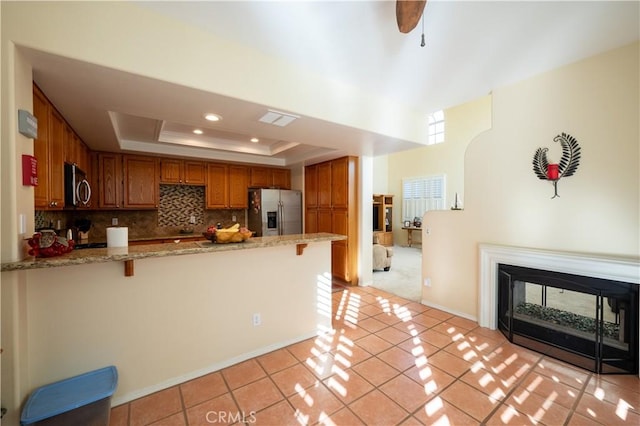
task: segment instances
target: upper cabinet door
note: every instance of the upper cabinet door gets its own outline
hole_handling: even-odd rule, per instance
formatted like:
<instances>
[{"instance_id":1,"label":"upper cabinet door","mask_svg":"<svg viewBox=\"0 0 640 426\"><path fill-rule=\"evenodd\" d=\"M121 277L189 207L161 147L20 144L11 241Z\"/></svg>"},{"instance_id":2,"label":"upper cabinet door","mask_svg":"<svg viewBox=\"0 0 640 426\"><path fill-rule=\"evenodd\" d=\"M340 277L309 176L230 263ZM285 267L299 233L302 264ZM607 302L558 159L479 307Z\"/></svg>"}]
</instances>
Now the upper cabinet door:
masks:
<instances>
[{"instance_id":1,"label":"upper cabinet door","mask_svg":"<svg viewBox=\"0 0 640 426\"><path fill-rule=\"evenodd\" d=\"M50 108L50 120L49 124L50 128L49 141L49 182L50 206L56 208L64 208L64 146L66 135L66 127L64 119L55 109Z\"/></svg>"},{"instance_id":2,"label":"upper cabinet door","mask_svg":"<svg viewBox=\"0 0 640 426\"><path fill-rule=\"evenodd\" d=\"M265 167L251 167L250 174L250 186L255 187L261 187L268 188L272 186L272 180L271 176L270 169Z\"/></svg>"},{"instance_id":3,"label":"upper cabinet door","mask_svg":"<svg viewBox=\"0 0 640 426\"><path fill-rule=\"evenodd\" d=\"M240 166L230 165L228 168L229 190L229 207L234 208L243 209L248 207L248 199L249 169L245 166Z\"/></svg>"},{"instance_id":4,"label":"upper cabinet door","mask_svg":"<svg viewBox=\"0 0 640 426\"><path fill-rule=\"evenodd\" d=\"M124 208L151 209L158 208L159 201L159 168L158 159L153 157L134 156L126 155L123 158L123 169L124 173L123 177L124 187Z\"/></svg>"},{"instance_id":5,"label":"upper cabinet door","mask_svg":"<svg viewBox=\"0 0 640 426\"><path fill-rule=\"evenodd\" d=\"M37 167L38 185L34 187L34 200L36 209L43 209L49 207L48 181L49 163L48 157L49 149L48 139L49 133L49 103L45 96L34 86L33 95L33 115L38 119L37 137L34 141L34 155L38 162Z\"/></svg>"},{"instance_id":6,"label":"upper cabinet door","mask_svg":"<svg viewBox=\"0 0 640 426\"><path fill-rule=\"evenodd\" d=\"M122 190L122 157L120 154L108 153L98 153L98 174L99 188L98 195L98 207L103 209L122 208L123 201Z\"/></svg>"},{"instance_id":7,"label":"upper cabinet door","mask_svg":"<svg viewBox=\"0 0 640 426\"><path fill-rule=\"evenodd\" d=\"M206 166L204 162L194 161L184 161L184 182L188 184L195 185L204 185L206 181Z\"/></svg>"},{"instance_id":8,"label":"upper cabinet door","mask_svg":"<svg viewBox=\"0 0 640 426\"><path fill-rule=\"evenodd\" d=\"M317 208L318 200L318 172L316 164L315 165L305 167L305 189L304 193L305 201L305 205L307 209L312 209Z\"/></svg>"},{"instance_id":9,"label":"upper cabinet door","mask_svg":"<svg viewBox=\"0 0 640 426\"><path fill-rule=\"evenodd\" d=\"M160 166L160 183L173 184L183 183L183 161L175 159L162 159Z\"/></svg>"},{"instance_id":10,"label":"upper cabinet door","mask_svg":"<svg viewBox=\"0 0 640 426\"><path fill-rule=\"evenodd\" d=\"M332 163L329 162L318 164L317 171L318 201L318 208L325 208L327 209L332 207L332 196L333 186L331 169L332 171Z\"/></svg>"},{"instance_id":11,"label":"upper cabinet door","mask_svg":"<svg viewBox=\"0 0 640 426\"><path fill-rule=\"evenodd\" d=\"M281 189L291 189L291 171L288 169L272 169L273 187Z\"/></svg>"},{"instance_id":12,"label":"upper cabinet door","mask_svg":"<svg viewBox=\"0 0 640 426\"><path fill-rule=\"evenodd\" d=\"M228 178L227 165L215 163L209 163L207 166L206 202L206 209L227 208L229 203Z\"/></svg>"},{"instance_id":13,"label":"upper cabinet door","mask_svg":"<svg viewBox=\"0 0 640 426\"><path fill-rule=\"evenodd\" d=\"M331 203L333 208L337 208L346 209L349 204L349 177L348 173L349 169L349 165L348 158L345 157L332 161L331 178Z\"/></svg>"}]
</instances>

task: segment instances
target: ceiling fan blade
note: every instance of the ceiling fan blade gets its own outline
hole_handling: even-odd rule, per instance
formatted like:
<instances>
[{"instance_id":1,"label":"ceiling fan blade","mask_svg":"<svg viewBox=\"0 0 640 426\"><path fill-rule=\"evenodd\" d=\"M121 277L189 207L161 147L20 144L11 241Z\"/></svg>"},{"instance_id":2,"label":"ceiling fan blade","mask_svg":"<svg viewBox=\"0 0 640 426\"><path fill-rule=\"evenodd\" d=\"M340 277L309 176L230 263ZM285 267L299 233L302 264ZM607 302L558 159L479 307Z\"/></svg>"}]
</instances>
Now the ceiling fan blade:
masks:
<instances>
[{"instance_id":1,"label":"ceiling fan blade","mask_svg":"<svg viewBox=\"0 0 640 426\"><path fill-rule=\"evenodd\" d=\"M403 33L408 33L415 28L421 17L427 0L396 0L396 17L399 30Z\"/></svg>"}]
</instances>

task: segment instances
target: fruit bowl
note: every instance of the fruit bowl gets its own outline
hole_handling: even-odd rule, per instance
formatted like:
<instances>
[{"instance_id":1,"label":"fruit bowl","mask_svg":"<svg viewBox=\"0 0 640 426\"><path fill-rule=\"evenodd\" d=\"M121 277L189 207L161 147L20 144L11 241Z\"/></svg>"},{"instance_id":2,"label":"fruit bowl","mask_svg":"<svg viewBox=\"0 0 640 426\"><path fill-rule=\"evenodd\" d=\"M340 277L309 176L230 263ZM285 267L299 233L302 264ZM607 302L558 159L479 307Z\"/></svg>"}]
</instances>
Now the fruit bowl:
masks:
<instances>
[{"instance_id":1,"label":"fruit bowl","mask_svg":"<svg viewBox=\"0 0 640 426\"><path fill-rule=\"evenodd\" d=\"M202 234L205 238L213 243L217 242L216 241L216 233L214 232L203 232Z\"/></svg>"},{"instance_id":2,"label":"fruit bowl","mask_svg":"<svg viewBox=\"0 0 640 426\"><path fill-rule=\"evenodd\" d=\"M251 231L242 229L244 230L236 230L230 231L218 230L215 232L204 232L202 233L205 238L213 243L236 243L245 241L250 238L253 234Z\"/></svg>"},{"instance_id":3,"label":"fruit bowl","mask_svg":"<svg viewBox=\"0 0 640 426\"><path fill-rule=\"evenodd\" d=\"M236 243L246 241L253 234L249 231L237 231L235 232L216 232L216 243Z\"/></svg>"}]
</instances>

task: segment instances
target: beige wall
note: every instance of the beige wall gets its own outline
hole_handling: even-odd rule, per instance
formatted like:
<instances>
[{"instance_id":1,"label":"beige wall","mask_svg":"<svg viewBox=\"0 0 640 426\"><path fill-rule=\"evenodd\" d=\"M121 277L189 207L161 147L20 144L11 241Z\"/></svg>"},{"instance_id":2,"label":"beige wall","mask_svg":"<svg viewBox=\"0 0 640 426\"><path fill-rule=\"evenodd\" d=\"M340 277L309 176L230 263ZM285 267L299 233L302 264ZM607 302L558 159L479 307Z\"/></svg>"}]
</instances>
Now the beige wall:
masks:
<instances>
[{"instance_id":1,"label":"beige wall","mask_svg":"<svg viewBox=\"0 0 640 426\"><path fill-rule=\"evenodd\" d=\"M388 172L389 166L389 155L383 155L381 156L373 157L373 161L372 165L373 169L372 178L372 188L373 194L387 194L389 190L388 182L389 178Z\"/></svg>"},{"instance_id":2,"label":"beige wall","mask_svg":"<svg viewBox=\"0 0 640 426\"><path fill-rule=\"evenodd\" d=\"M474 318L477 316L478 244L483 242L526 247L634 257L639 257L640 220L639 131L639 43L631 45L549 72L493 92L493 129L478 136L468 147L465 160L465 210L461 212L441 211L426 213L423 227L431 229L423 244L423 278L431 278L431 287L423 287L423 302ZM564 131L577 139L582 149L581 163L575 175L559 180L559 198L551 199L553 188L550 182L539 180L532 171L533 154L538 147L547 147L549 160L559 161L562 153L560 145L552 139Z\"/></svg>"},{"instance_id":3,"label":"beige wall","mask_svg":"<svg viewBox=\"0 0 640 426\"><path fill-rule=\"evenodd\" d=\"M22 246L21 241L33 228L34 194L32 186L22 186L22 166L21 159L23 154L33 155L33 140L20 134L17 129L18 115L18 110L32 111L31 68L19 52L12 48L11 43L5 43L3 35L2 44L2 79L3 83L2 92L1 131L2 143L0 147L0 169L2 185L0 196L2 238L0 239L1 261L19 260L22 255ZM21 213L25 218L28 232L18 235L19 229L18 225ZM15 80L15 86L8 83Z\"/></svg>"},{"instance_id":4,"label":"beige wall","mask_svg":"<svg viewBox=\"0 0 640 426\"><path fill-rule=\"evenodd\" d=\"M133 277L125 277L123 262L114 262L2 273L2 277L17 283L2 295L13 299L8 312L3 308L3 320L14 323L15 333L3 331L3 340L25 339L19 359L25 365L20 373L5 371L7 381L13 376L13 382L2 385L16 396L11 405L3 398L3 403L15 417L19 405L35 387L111 364L118 368L120 381L112 404L118 404L207 373L314 335L329 328L331 323L330 242L309 243L301 256L296 255L296 245L136 260ZM261 313L262 326L252 326L253 313ZM7 345L4 350L13 357L13 347Z\"/></svg>"},{"instance_id":5,"label":"beige wall","mask_svg":"<svg viewBox=\"0 0 640 426\"><path fill-rule=\"evenodd\" d=\"M453 204L456 191L464 202L464 155L470 141L478 134L490 128L491 124L491 96L488 95L470 102L445 110L445 142L416 149L388 155L387 161L388 179L388 193L394 194L394 243L400 245L406 245L407 233L402 230L402 179L442 174L446 174L446 196L447 208ZM414 232L414 241L420 241L420 234Z\"/></svg>"}]
</instances>

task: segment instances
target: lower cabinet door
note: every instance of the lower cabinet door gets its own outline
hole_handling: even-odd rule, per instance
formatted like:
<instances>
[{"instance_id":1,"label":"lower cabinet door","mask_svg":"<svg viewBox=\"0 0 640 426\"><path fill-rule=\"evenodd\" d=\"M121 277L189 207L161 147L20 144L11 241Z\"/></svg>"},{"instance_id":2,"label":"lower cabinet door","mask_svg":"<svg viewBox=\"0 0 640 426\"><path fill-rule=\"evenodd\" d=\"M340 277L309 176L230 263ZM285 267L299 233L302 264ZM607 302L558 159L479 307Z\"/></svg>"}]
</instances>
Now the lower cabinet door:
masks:
<instances>
[{"instance_id":1,"label":"lower cabinet door","mask_svg":"<svg viewBox=\"0 0 640 426\"><path fill-rule=\"evenodd\" d=\"M314 210L308 209L305 214L305 233L315 233L319 232L318 229L318 217L317 210L313 209Z\"/></svg>"},{"instance_id":2,"label":"lower cabinet door","mask_svg":"<svg viewBox=\"0 0 640 426\"><path fill-rule=\"evenodd\" d=\"M332 273L333 277L340 279L346 282L350 282L351 278L349 275L348 262L348 246L346 241L333 241L332 244Z\"/></svg>"}]
</instances>

